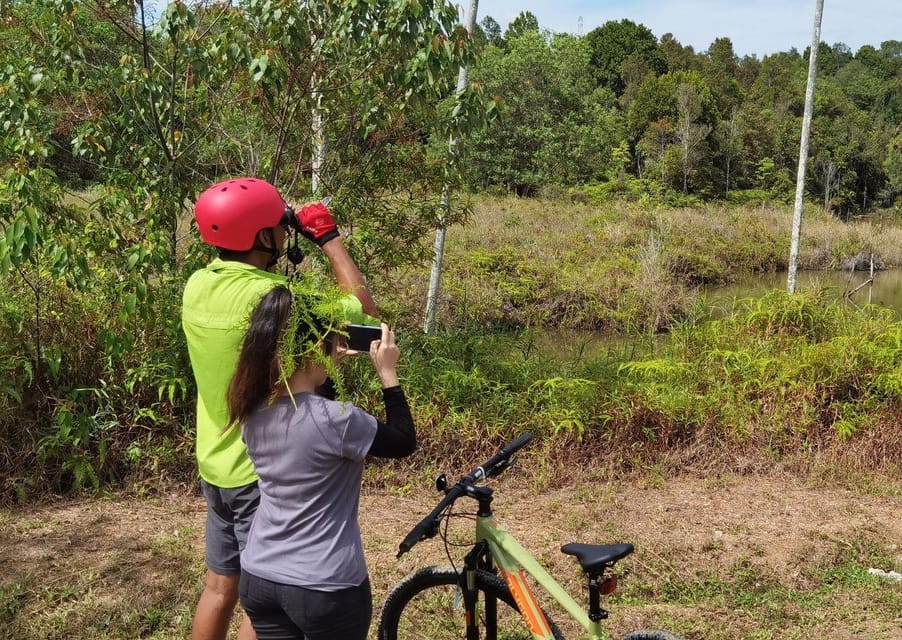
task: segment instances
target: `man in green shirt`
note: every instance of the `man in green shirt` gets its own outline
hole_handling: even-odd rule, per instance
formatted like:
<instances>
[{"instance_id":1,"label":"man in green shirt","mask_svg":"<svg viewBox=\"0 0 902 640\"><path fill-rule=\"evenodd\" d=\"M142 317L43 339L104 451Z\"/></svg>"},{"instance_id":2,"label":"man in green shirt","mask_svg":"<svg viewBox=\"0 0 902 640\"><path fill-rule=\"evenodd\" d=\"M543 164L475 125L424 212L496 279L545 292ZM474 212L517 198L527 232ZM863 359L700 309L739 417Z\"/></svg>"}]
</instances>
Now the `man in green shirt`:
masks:
<instances>
[{"instance_id":1,"label":"man in green shirt","mask_svg":"<svg viewBox=\"0 0 902 640\"><path fill-rule=\"evenodd\" d=\"M298 231L321 247L330 263L340 289L349 294L346 305L351 315L379 315L364 279L345 248L329 209L322 203L309 204L295 213L272 184L256 178L237 178L215 184L202 193L195 204L195 218L203 240L219 249L219 257L190 277L183 293L182 322L197 387L197 459L202 488L207 504L205 552L208 575L193 619L192 640L224 640L237 599L241 554L258 500L257 477L238 429L228 429L227 390L236 365L251 312L271 287L288 282L285 277L269 271L281 257L287 234ZM246 616L239 631L239 640L255 639L254 632Z\"/></svg>"}]
</instances>

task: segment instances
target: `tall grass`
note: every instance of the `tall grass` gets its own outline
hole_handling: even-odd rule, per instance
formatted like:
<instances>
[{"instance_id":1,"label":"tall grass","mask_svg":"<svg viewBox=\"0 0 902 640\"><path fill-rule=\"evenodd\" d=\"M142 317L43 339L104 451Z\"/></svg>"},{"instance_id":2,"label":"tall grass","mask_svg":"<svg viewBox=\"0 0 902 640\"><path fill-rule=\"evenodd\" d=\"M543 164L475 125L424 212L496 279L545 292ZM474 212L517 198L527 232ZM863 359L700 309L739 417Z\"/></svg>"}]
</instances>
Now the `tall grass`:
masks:
<instances>
[{"instance_id":1,"label":"tall grass","mask_svg":"<svg viewBox=\"0 0 902 640\"><path fill-rule=\"evenodd\" d=\"M788 294L778 291L759 299L738 301L728 317L704 322L685 322L663 338L613 342L587 350L573 344L566 350L560 340L535 349L541 335L535 330L486 333L457 330L428 338L410 334L403 341L405 367L404 376L428 459L454 459L458 452L490 448L526 429L541 437L560 464L604 461L615 468L631 468L664 460L740 471L767 466L778 460L806 465L815 461L837 461L859 467L892 467L902 454L902 440L895 436L902 406L902 327L894 313L874 307L859 311L832 303L819 293Z\"/></svg>"},{"instance_id":2,"label":"tall grass","mask_svg":"<svg viewBox=\"0 0 902 640\"><path fill-rule=\"evenodd\" d=\"M775 458L804 451L843 453L863 463L887 461L900 450L892 428L899 412L899 330L893 319L871 309L860 315L811 297L772 297L737 308L734 316L704 324L695 284L727 281L736 273L780 268L788 241L789 211L764 207L666 210L634 203L615 203L602 207L560 200L480 198L470 224L450 230L439 334L425 338L418 327L425 294L425 270L372 279L386 318L399 330L405 351L404 377L423 436L422 461L490 448L526 429L546 437L548 465L603 455L628 468L672 451L698 459L718 443ZM182 283L177 275L153 282L153 306L147 313L130 314L114 283L105 282L107 265L96 263L95 282L73 291L38 269L24 277L9 276L0 283L0 371L0 460L6 472L0 480L0 501L19 500L49 490L98 489L110 483L190 475L193 470L193 384L178 316ZM889 220L845 224L812 212L805 221L803 264L840 266L868 251L885 267L902 263L900 232ZM377 411L380 393L367 363L359 360L350 370L352 397Z\"/></svg>"},{"instance_id":3,"label":"tall grass","mask_svg":"<svg viewBox=\"0 0 902 640\"><path fill-rule=\"evenodd\" d=\"M448 325L462 326L470 324L507 327L545 326L590 329L623 334L666 330L692 316L698 284L725 284L746 273L784 270L788 263L792 210L785 206L710 206L694 209L672 209L615 201L601 207L562 199L550 200L481 197L474 202L474 214L469 224L449 230L440 315ZM902 228L893 216L844 223L811 207L805 211L799 267L803 269L846 269L855 264L864 267L873 253L877 268L902 266ZM420 316L425 297L425 269L375 282L394 317L404 324Z\"/></svg>"}]
</instances>

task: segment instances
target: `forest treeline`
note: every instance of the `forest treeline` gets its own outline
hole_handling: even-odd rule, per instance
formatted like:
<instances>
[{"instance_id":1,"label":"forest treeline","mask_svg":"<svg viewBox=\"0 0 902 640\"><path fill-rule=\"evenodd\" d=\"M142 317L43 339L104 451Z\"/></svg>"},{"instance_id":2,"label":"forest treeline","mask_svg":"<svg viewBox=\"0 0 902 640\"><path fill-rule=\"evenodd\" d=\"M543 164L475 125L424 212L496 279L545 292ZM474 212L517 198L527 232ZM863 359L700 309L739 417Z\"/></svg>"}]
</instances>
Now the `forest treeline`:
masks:
<instances>
[{"instance_id":1,"label":"forest treeline","mask_svg":"<svg viewBox=\"0 0 902 640\"><path fill-rule=\"evenodd\" d=\"M757 58L736 56L725 38L700 53L627 20L608 22L581 36L547 33L526 12L504 30L487 17L473 35L460 26L457 7L444 1L298 3L294 0L167 4L151 19L142 3L119 0L5 0L0 10L0 501L126 479L191 476L194 385L178 317L184 279L213 255L193 229L192 203L202 189L223 176L259 175L273 182L295 203L327 195L352 254L373 284L387 320L402 328L415 415L437 439L423 444L426 454L459 444L490 446L526 424L550 438L645 443L650 456L723 419L724 396L710 395L707 414L682 404L711 390L681 386L694 380L655 375L688 369L682 351L653 366L627 363L645 354L553 363L517 337L528 327L577 327L612 333L670 332L691 319L694 285L725 281L734 265L767 271L783 267L783 229L774 224L775 209L793 190L804 91L805 55L794 51ZM856 262L862 251L898 265L893 208L877 222L842 222L851 214L893 204L902 183L902 43L887 42L852 53L841 45L822 46L808 189L808 206L843 229L819 222L829 236L802 243L808 265L832 267ZM823 341L855 339L831 389L815 380L785 413L824 439L853 438L874 410L883 424L894 424L900 387L897 322L880 313L865 332L854 315L837 314L822 301L775 298L765 313L805 324L787 330L817 370ZM794 394L793 362L773 359L785 332L766 334L760 354L752 317L745 327L719 335L709 350L755 362L725 394L765 385L764 404ZM474 242L451 254L438 335L420 340L418 313L435 228L475 219L480 201L490 202ZM371 380L361 373L347 388L364 405L375 402ZM726 425L740 441L755 416L737 408ZM513 331L514 345L502 355L494 341ZM469 65L471 83L456 91L458 70ZM322 269L310 244L304 269ZM498 191L543 199L495 200ZM808 332L809 317L822 318L825 329ZM526 379L520 353L537 369ZM735 394L736 407L752 406Z\"/></svg>"},{"instance_id":2,"label":"forest treeline","mask_svg":"<svg viewBox=\"0 0 902 640\"><path fill-rule=\"evenodd\" d=\"M470 143L467 177L476 189L498 185L521 194L533 194L545 187L560 185L592 185L587 192L596 198L619 192L635 194L668 194L673 202L720 199L742 202L793 198L809 53L790 50L759 57L737 55L729 38L713 38L708 50L697 52L668 33L658 38L646 27L626 19L604 23L581 36L544 32L533 14L524 11L504 31L492 17L483 18L477 35L483 50L471 76L491 95L498 96L503 104L501 122L478 133ZM902 43L894 40L850 50L844 43L820 43L807 184L808 197L841 216L893 204L902 186Z\"/></svg>"},{"instance_id":3,"label":"forest treeline","mask_svg":"<svg viewBox=\"0 0 902 640\"><path fill-rule=\"evenodd\" d=\"M678 205L717 200L745 203L791 199L794 193L809 51L792 49L762 56L736 54L729 38L715 36L705 52L680 43L670 32L658 37L648 28L628 19L607 22L580 36L549 32L527 10L504 28L487 15L467 40L475 57L468 58L471 84L498 116L464 129L462 174L469 189L535 195L543 189L570 188L577 198L598 201L617 194L636 199L644 197ZM855 52L841 42L820 45L806 190L809 198L840 217L893 205L902 187L902 40L863 45ZM445 145L447 134L427 108L405 107L372 119L366 109L388 111L393 94L386 91L381 106L355 104L330 121L330 150L342 165L388 153L405 178L422 179L443 156L434 153L430 164L420 147ZM294 154L284 131L273 139L272 128L291 124L267 111L286 105L249 104L251 110L221 114L230 133L192 158L191 169L210 175L263 172L276 176L310 172L310 154ZM139 17L114 3L87 4L76 19L95 55L99 76L114 79L131 56L145 56L139 39L151 37L151 48L178 46L169 40L185 33L166 11L147 34L134 27ZM83 147L101 143L93 132L84 130L104 101L98 96L85 101L84 86L74 75L69 86L57 82L50 165L60 178L74 184L104 182L105 167ZM31 46L55 37L44 22L78 4L16 0L0 8L5 15L0 50L20 58ZM235 65L248 64L250 77L266 75L277 54L262 45L263 55L240 55L233 49L248 42L234 39L220 43ZM225 30L219 13L224 5L194 4L196 25ZM452 92L453 72L421 96L438 104ZM423 161L418 175L411 176L406 161L413 155ZM169 136L187 124L175 118ZM246 149L254 141L265 151L254 154ZM400 76L391 81L396 88L411 80Z\"/></svg>"}]
</instances>

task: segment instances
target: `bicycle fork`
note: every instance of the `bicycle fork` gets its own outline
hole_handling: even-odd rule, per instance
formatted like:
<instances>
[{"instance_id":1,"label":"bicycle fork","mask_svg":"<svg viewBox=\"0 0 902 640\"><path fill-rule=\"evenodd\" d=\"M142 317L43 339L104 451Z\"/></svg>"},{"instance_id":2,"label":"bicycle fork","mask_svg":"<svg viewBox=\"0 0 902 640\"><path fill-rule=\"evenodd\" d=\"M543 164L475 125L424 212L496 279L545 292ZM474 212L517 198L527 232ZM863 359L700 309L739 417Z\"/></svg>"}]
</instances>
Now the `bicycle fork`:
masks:
<instances>
[{"instance_id":1,"label":"bicycle fork","mask_svg":"<svg viewBox=\"0 0 902 640\"><path fill-rule=\"evenodd\" d=\"M477 543L464 559L464 570L462 584L462 592L465 609L467 640L479 640L479 620L477 609L479 592L476 585L476 571L480 569L495 574L500 573L507 585L525 624L535 638L550 638L554 637L547 619L542 611L522 569L513 565L507 567L502 564L495 566L489 545L484 540ZM497 619L498 603L494 594L485 591L483 604L485 640L497 640Z\"/></svg>"},{"instance_id":2,"label":"bicycle fork","mask_svg":"<svg viewBox=\"0 0 902 640\"><path fill-rule=\"evenodd\" d=\"M493 565L488 546L485 542L479 542L474 547L464 558L464 570L461 588L465 608L466 634L467 640L479 640L479 621L477 612L478 598L478 590L476 584L476 569L482 569L493 573L497 572ZM487 592L484 595L484 621L486 640L497 640L497 600L494 595Z\"/></svg>"}]
</instances>

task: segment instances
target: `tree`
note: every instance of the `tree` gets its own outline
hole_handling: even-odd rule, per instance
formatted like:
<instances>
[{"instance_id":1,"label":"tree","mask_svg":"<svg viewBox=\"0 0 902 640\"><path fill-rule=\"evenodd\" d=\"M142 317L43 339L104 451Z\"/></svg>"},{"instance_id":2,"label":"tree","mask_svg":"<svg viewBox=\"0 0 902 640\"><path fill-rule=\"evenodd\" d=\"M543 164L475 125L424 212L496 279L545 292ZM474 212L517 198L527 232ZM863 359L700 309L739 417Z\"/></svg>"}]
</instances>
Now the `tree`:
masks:
<instances>
[{"instance_id":1,"label":"tree","mask_svg":"<svg viewBox=\"0 0 902 640\"><path fill-rule=\"evenodd\" d=\"M834 160L829 158L817 158L815 164L816 167L820 172L822 176L823 190L823 208L825 213L829 213L831 206L831 199L835 187L839 179L840 172L839 168Z\"/></svg>"},{"instance_id":2,"label":"tree","mask_svg":"<svg viewBox=\"0 0 902 640\"><path fill-rule=\"evenodd\" d=\"M640 178L658 179L663 186L670 186L671 164L668 160L668 151L674 148L676 141L672 122L666 117L649 124L645 130L642 137L636 144L636 155L637 173Z\"/></svg>"},{"instance_id":3,"label":"tree","mask_svg":"<svg viewBox=\"0 0 902 640\"><path fill-rule=\"evenodd\" d=\"M729 38L717 38L708 49L706 62L703 69L703 76L713 95L720 113L727 114L742 103L744 98L743 93L737 78L739 71L738 59L734 52L732 43Z\"/></svg>"},{"instance_id":4,"label":"tree","mask_svg":"<svg viewBox=\"0 0 902 640\"><path fill-rule=\"evenodd\" d=\"M809 135L813 109L818 52L819 48L823 5L823 0L817 0L816 5L812 44L810 49L803 118L801 130L801 136L794 205L794 213L791 234L791 244L788 270L787 287L789 293L794 293L799 247L803 206L804 182L809 149Z\"/></svg>"},{"instance_id":5,"label":"tree","mask_svg":"<svg viewBox=\"0 0 902 640\"><path fill-rule=\"evenodd\" d=\"M676 108L677 112L676 131L680 152L680 162L682 170L682 186L684 194L688 192L688 183L689 177L700 158L703 145L712 128L710 125L698 122L703 112L702 98L697 87L689 82L681 82L676 89Z\"/></svg>"},{"instance_id":6,"label":"tree","mask_svg":"<svg viewBox=\"0 0 902 640\"><path fill-rule=\"evenodd\" d=\"M622 94L625 87L623 76L624 64L627 60L634 59L641 60L656 76L667 71L667 59L658 47L657 40L651 31L643 25L634 23L626 18L618 22L610 21L588 33L585 37L589 45L591 53L591 62L598 85L611 90L618 96Z\"/></svg>"},{"instance_id":7,"label":"tree","mask_svg":"<svg viewBox=\"0 0 902 640\"><path fill-rule=\"evenodd\" d=\"M756 80L761 68L761 62L755 55L747 55L742 57L739 61L736 77L742 90L747 93Z\"/></svg>"},{"instance_id":8,"label":"tree","mask_svg":"<svg viewBox=\"0 0 902 640\"><path fill-rule=\"evenodd\" d=\"M528 11L522 11L509 25L503 37L507 40L521 36L529 32L539 32L539 25L538 20L532 12Z\"/></svg>"},{"instance_id":9,"label":"tree","mask_svg":"<svg viewBox=\"0 0 902 640\"><path fill-rule=\"evenodd\" d=\"M727 118L720 121L714 131L719 140L719 147L724 165L724 197L729 199L733 164L742 151L742 120L738 106L734 107Z\"/></svg>"},{"instance_id":10,"label":"tree","mask_svg":"<svg viewBox=\"0 0 902 640\"><path fill-rule=\"evenodd\" d=\"M701 71L703 63L701 55L696 53L693 47L688 45L684 46L675 38L673 34L668 32L661 37L659 47L665 58L667 71L671 72L680 71Z\"/></svg>"},{"instance_id":11,"label":"tree","mask_svg":"<svg viewBox=\"0 0 902 640\"><path fill-rule=\"evenodd\" d=\"M782 53L766 56L762 59L759 71L749 91L749 98L760 108L768 108L774 110L789 110L796 114L801 115L804 106L805 68L803 60L797 53Z\"/></svg>"},{"instance_id":12,"label":"tree","mask_svg":"<svg viewBox=\"0 0 902 640\"><path fill-rule=\"evenodd\" d=\"M694 72L679 72L665 74L657 78L649 77L644 81L627 113L627 130L631 144L637 145L637 157L646 161L675 163L675 168L682 173L682 188L688 191L690 174L703 173L705 178L695 186L707 191L711 186L712 170L710 160L702 172L702 161L705 154L705 141L718 119L713 98L701 74ZM662 178L669 174L670 164L661 171Z\"/></svg>"},{"instance_id":13,"label":"tree","mask_svg":"<svg viewBox=\"0 0 902 640\"><path fill-rule=\"evenodd\" d=\"M492 17L487 15L479 24L484 35L485 40L485 44L499 46L503 40L501 25Z\"/></svg>"},{"instance_id":14,"label":"tree","mask_svg":"<svg viewBox=\"0 0 902 640\"><path fill-rule=\"evenodd\" d=\"M890 196L886 199L890 202L894 201L898 193L902 192L902 130L888 143L886 155L883 166L887 176L891 191Z\"/></svg>"},{"instance_id":15,"label":"tree","mask_svg":"<svg viewBox=\"0 0 902 640\"><path fill-rule=\"evenodd\" d=\"M613 95L595 90L589 71L589 51L584 39L564 34L556 35L548 42L539 32L531 31L507 41L507 48L487 47L479 64L473 71L473 79L484 87L487 94L497 96L500 104L500 118L492 126L472 137L469 144L468 179L476 187L498 184L522 194L532 194L545 184L571 184L602 175L617 139L617 126L612 119Z\"/></svg>"}]
</instances>

